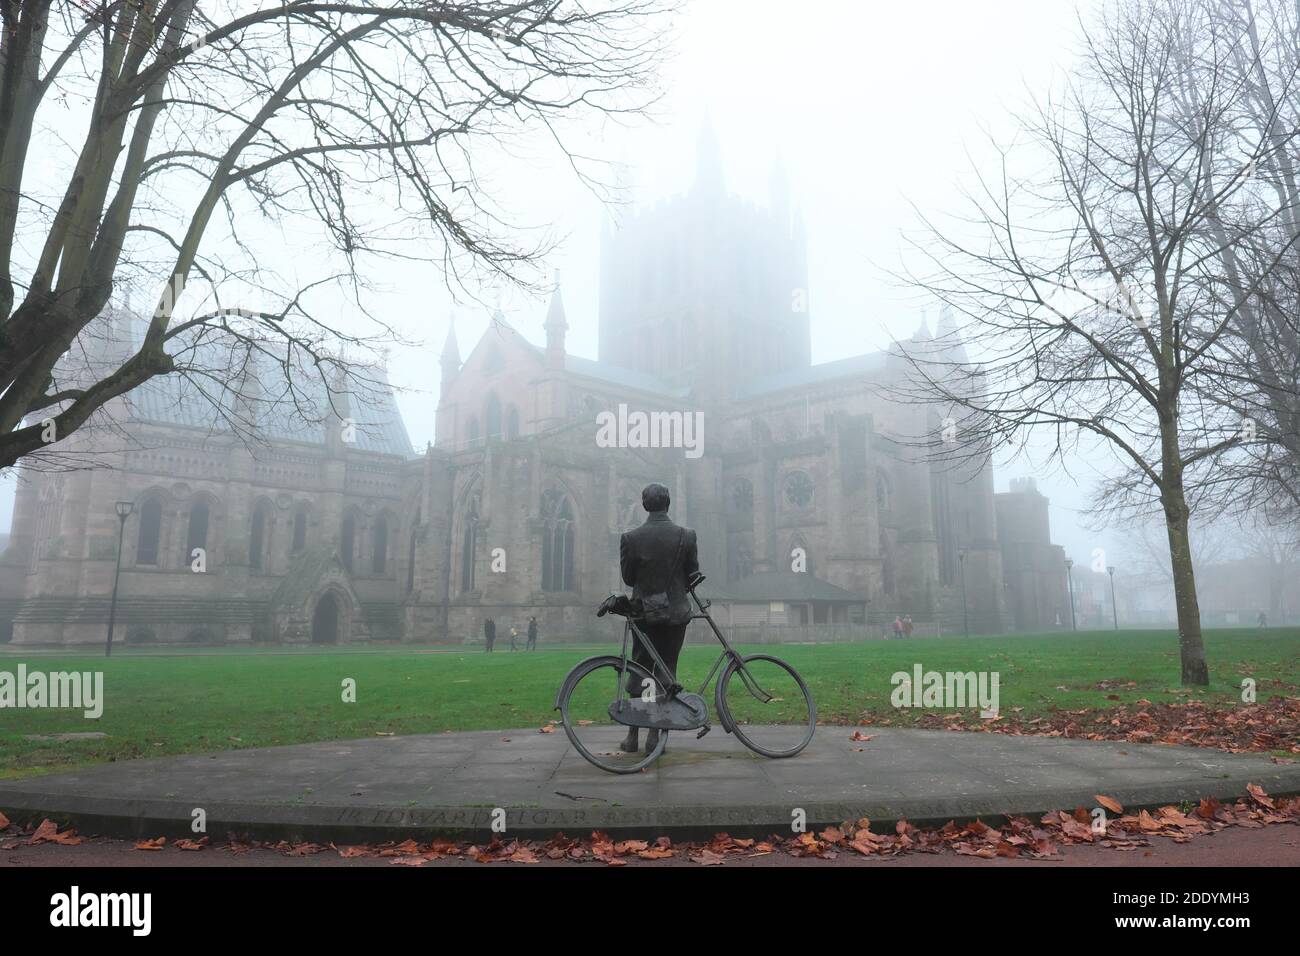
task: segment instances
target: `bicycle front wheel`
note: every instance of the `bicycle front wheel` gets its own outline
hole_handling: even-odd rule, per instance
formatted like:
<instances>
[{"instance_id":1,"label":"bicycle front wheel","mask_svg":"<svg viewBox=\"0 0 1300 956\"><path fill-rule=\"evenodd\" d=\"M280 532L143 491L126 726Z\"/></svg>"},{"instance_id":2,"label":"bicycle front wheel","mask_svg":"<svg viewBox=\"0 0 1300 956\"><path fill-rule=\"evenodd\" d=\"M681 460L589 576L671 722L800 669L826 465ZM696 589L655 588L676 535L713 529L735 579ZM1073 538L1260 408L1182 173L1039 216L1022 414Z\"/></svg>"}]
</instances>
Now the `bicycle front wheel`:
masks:
<instances>
[{"instance_id":1,"label":"bicycle front wheel","mask_svg":"<svg viewBox=\"0 0 1300 956\"><path fill-rule=\"evenodd\" d=\"M776 657L760 654L737 659L733 657L718 680L715 703L724 727L733 733L749 749L769 758L787 758L800 753L812 739L816 723L815 702L804 681L790 665Z\"/></svg>"},{"instance_id":2,"label":"bicycle front wheel","mask_svg":"<svg viewBox=\"0 0 1300 956\"><path fill-rule=\"evenodd\" d=\"M622 751L620 745L630 728L612 719L609 710L612 702L626 695L625 689L630 674L638 687L648 687L652 678L648 670L630 660L626 661L626 671L620 657L606 656L589 659L579 664L567 677L559 702L564 729L572 744L584 758L602 770L623 774L636 773L654 761L663 751L667 735L661 733L657 747L651 753Z\"/></svg>"}]
</instances>

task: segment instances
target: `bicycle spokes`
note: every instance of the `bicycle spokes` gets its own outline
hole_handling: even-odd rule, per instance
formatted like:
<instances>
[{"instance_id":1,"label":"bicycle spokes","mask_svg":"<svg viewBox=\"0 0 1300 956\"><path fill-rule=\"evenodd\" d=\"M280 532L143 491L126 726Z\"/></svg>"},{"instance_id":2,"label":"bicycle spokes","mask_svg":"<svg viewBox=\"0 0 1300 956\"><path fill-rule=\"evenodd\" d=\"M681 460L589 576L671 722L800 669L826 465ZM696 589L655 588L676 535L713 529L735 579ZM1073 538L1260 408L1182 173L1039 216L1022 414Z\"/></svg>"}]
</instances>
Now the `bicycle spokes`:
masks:
<instances>
[{"instance_id":1,"label":"bicycle spokes","mask_svg":"<svg viewBox=\"0 0 1300 956\"><path fill-rule=\"evenodd\" d=\"M639 750L630 752L621 749L630 728L619 720L620 712L619 705L628 706L627 684L634 679L638 685L649 675L633 662L620 663L619 658L609 657L586 661L571 677L569 689L562 701L562 721L570 740L585 758L603 769L618 773L635 772L654 758ZM611 676L616 683L611 687Z\"/></svg>"},{"instance_id":2,"label":"bicycle spokes","mask_svg":"<svg viewBox=\"0 0 1300 956\"><path fill-rule=\"evenodd\" d=\"M773 696L766 691L751 673L749 668L741 659L737 658L738 664L736 671L744 686L755 699L764 704L772 702Z\"/></svg>"},{"instance_id":3,"label":"bicycle spokes","mask_svg":"<svg viewBox=\"0 0 1300 956\"><path fill-rule=\"evenodd\" d=\"M791 756L803 749L811 739L815 726L815 707L805 685L792 667L777 658L765 655L755 655L730 662L719 679L716 704L729 729L747 746L761 754L773 757Z\"/></svg>"}]
</instances>

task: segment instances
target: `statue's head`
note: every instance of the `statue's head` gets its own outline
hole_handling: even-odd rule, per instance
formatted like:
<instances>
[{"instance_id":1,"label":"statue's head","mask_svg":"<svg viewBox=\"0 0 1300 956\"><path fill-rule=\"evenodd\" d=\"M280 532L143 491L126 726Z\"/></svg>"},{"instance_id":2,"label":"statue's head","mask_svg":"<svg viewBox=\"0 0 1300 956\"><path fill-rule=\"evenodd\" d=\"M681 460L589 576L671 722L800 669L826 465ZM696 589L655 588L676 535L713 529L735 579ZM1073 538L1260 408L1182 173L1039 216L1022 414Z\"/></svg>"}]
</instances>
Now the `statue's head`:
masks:
<instances>
[{"instance_id":1,"label":"statue's head","mask_svg":"<svg viewBox=\"0 0 1300 956\"><path fill-rule=\"evenodd\" d=\"M642 493L642 502L644 510L649 513L666 512L670 504L670 495L667 487L658 483L653 483L645 487Z\"/></svg>"}]
</instances>

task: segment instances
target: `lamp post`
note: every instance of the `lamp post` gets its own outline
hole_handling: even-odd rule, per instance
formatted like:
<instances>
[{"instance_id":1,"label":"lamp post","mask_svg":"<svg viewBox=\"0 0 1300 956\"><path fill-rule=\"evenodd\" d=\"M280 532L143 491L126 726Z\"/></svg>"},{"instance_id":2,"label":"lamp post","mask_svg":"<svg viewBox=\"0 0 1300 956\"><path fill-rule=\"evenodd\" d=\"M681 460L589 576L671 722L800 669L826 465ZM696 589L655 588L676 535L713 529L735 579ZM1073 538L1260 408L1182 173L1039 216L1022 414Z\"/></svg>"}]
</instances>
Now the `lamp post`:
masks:
<instances>
[{"instance_id":1,"label":"lamp post","mask_svg":"<svg viewBox=\"0 0 1300 956\"><path fill-rule=\"evenodd\" d=\"M1114 580L1115 566L1108 566L1107 571L1110 577L1114 629L1118 631L1117 609Z\"/></svg>"},{"instance_id":2,"label":"lamp post","mask_svg":"<svg viewBox=\"0 0 1300 956\"><path fill-rule=\"evenodd\" d=\"M1071 616L1072 631L1077 631L1077 624L1075 614L1075 603L1072 582L1072 571L1073 561L1067 558L1064 563L1067 570L1067 577Z\"/></svg>"},{"instance_id":3,"label":"lamp post","mask_svg":"<svg viewBox=\"0 0 1300 956\"><path fill-rule=\"evenodd\" d=\"M133 512L134 506L133 501L117 501L115 505L116 513L119 519L119 535L115 573L111 601L106 644L106 657L111 656L116 607L119 583L125 524L128 517Z\"/></svg>"},{"instance_id":4,"label":"lamp post","mask_svg":"<svg viewBox=\"0 0 1300 956\"><path fill-rule=\"evenodd\" d=\"M969 633L967 603L966 588L964 576L964 559L967 552L963 549L958 552L959 562L959 575L962 599L963 619L963 629L965 637L969 637Z\"/></svg>"}]
</instances>

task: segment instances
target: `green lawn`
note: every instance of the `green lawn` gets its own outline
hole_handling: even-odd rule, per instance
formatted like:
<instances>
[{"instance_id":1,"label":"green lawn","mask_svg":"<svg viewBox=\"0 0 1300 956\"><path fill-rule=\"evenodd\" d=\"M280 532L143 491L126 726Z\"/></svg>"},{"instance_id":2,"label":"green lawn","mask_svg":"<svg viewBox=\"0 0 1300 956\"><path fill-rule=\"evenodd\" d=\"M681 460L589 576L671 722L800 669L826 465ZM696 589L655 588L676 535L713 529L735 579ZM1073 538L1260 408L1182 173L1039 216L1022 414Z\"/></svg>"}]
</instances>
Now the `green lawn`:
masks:
<instances>
[{"instance_id":1,"label":"green lawn","mask_svg":"<svg viewBox=\"0 0 1300 956\"><path fill-rule=\"evenodd\" d=\"M557 716L552 709L555 691L567 670L581 657L618 649L552 645L536 653L412 648L361 648L322 652L307 649L115 651L115 656L0 653L0 671L16 672L19 662L34 670L103 670L106 701L102 718L92 721L71 710L0 709L0 777L16 777L108 760L370 736L378 732L403 734L538 726ZM1207 691L1191 693L1180 688L1176 636L1171 632L1099 632L1070 635L927 639L849 644L765 647L797 666L814 693L823 721L856 723L865 711L894 715L904 724L917 713L890 708L891 675L920 663L927 670L998 671L1002 710L1020 706L1025 717L1053 708L1106 707L1143 698L1158 701L1202 699L1228 704L1239 700L1242 677L1256 678L1259 697L1300 692L1300 630L1278 629L1265 632L1224 630L1207 632L1206 643L1213 683ZM698 686L716 654L716 647L691 646L683 653L683 683ZM28 741L26 735L88 731L105 732L107 738L75 741ZM343 679L356 680L358 702L341 702ZM1136 682L1134 687L1096 688L1102 681Z\"/></svg>"}]
</instances>

